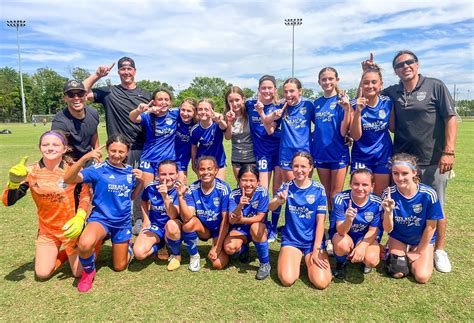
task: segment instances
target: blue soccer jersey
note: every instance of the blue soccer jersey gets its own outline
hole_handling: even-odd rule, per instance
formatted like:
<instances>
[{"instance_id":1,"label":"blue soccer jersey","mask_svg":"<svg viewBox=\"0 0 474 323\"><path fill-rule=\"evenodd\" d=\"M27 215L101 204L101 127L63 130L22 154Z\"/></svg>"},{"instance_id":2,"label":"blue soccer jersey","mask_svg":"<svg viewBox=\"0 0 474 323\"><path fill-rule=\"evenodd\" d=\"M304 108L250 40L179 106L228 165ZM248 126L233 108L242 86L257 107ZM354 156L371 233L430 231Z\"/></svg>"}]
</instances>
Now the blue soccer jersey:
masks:
<instances>
[{"instance_id":1,"label":"blue soccer jersey","mask_svg":"<svg viewBox=\"0 0 474 323\"><path fill-rule=\"evenodd\" d=\"M376 165L387 164L392 154L392 141L389 132L389 121L392 108L392 102L390 98L385 96L379 95L379 99L375 107L365 106L361 113L362 134L359 140L355 141L352 148L352 162L367 163L365 164ZM354 110L356 109L355 100L351 100L351 104Z\"/></svg>"},{"instance_id":2,"label":"blue soccer jersey","mask_svg":"<svg viewBox=\"0 0 474 323\"><path fill-rule=\"evenodd\" d=\"M151 225L156 225L161 228L164 228L166 222L170 219L166 209L162 195L158 191L157 186L161 184L157 181L153 181L146 186L142 194L142 201L150 201L149 217ZM168 193L173 205L178 206L178 196L175 188L173 187Z\"/></svg>"},{"instance_id":3,"label":"blue soccer jersey","mask_svg":"<svg viewBox=\"0 0 474 323\"><path fill-rule=\"evenodd\" d=\"M214 187L210 193L204 194L201 187L201 179L191 184L185 195L185 199L188 207L192 207L196 210L196 215L205 226L210 230L219 230L222 219L222 212L228 212L230 190L230 186L225 182L217 178L215 180Z\"/></svg>"},{"instance_id":4,"label":"blue soccer jersey","mask_svg":"<svg viewBox=\"0 0 474 323\"><path fill-rule=\"evenodd\" d=\"M210 127L204 129L200 123L196 124L191 130L191 142L193 145L197 145L197 159L201 156L211 156L215 158L218 164L219 168L225 167L226 156L224 151L223 144L223 138L225 130L220 129L218 123L213 122Z\"/></svg>"},{"instance_id":5,"label":"blue soccer jersey","mask_svg":"<svg viewBox=\"0 0 474 323\"><path fill-rule=\"evenodd\" d=\"M176 108L172 108L164 116L158 116L152 113L145 112L140 114L141 119L141 123L146 133L146 140L143 148L143 152L141 157L141 161L152 162L158 163L166 159L176 160L175 145L175 136L177 125L177 121L179 114L179 110Z\"/></svg>"},{"instance_id":6,"label":"blue soccer jersey","mask_svg":"<svg viewBox=\"0 0 474 323\"><path fill-rule=\"evenodd\" d=\"M349 201L352 201L352 207L357 209L357 213L352 223L352 225L348 233L354 242L356 242L363 238L369 229L369 226L379 228L383 211L381 204L382 200L371 192L368 199L363 205L357 205L351 198L351 190L347 190L337 194L334 198L334 203L333 214L335 217L336 221L345 221L346 218L345 213L348 208Z\"/></svg>"},{"instance_id":7,"label":"blue soccer jersey","mask_svg":"<svg viewBox=\"0 0 474 323\"><path fill-rule=\"evenodd\" d=\"M180 170L187 170L187 167L191 158L191 128L196 124L192 121L188 124L182 121L181 116L178 116L177 128L176 132L175 141L176 161L180 166Z\"/></svg>"},{"instance_id":8,"label":"blue soccer jersey","mask_svg":"<svg viewBox=\"0 0 474 323\"><path fill-rule=\"evenodd\" d=\"M258 157L261 156L273 156L279 154L280 136L280 130L276 129L274 133L270 136L266 131L259 114L255 109L256 100L247 100L245 104L249 121L250 129L253 141L254 155ZM268 105L264 105L263 112L267 115L278 109L278 105L272 103Z\"/></svg>"},{"instance_id":9,"label":"blue soccer jersey","mask_svg":"<svg viewBox=\"0 0 474 323\"><path fill-rule=\"evenodd\" d=\"M112 166L107 160L101 163L96 164L81 170L84 182L91 184L94 193L92 202L93 206L93 210L88 220L91 221L97 220L106 224L107 226L115 228L124 228L131 226L132 206L131 198L132 192L136 184L136 180L132 173L132 167L127 164L122 168Z\"/></svg>"},{"instance_id":10,"label":"blue soccer jersey","mask_svg":"<svg viewBox=\"0 0 474 323\"><path fill-rule=\"evenodd\" d=\"M391 197L395 202L395 207L393 213L393 220L394 226L392 232L388 235L404 243L409 244L414 246L418 245L420 241L426 226L426 220L438 220L443 219L443 212L435 190L427 185L420 183L416 194L412 198L407 198L400 193L395 186L388 187L391 191ZM430 243L434 243L436 239L436 232L431 239ZM386 197L387 191L384 191L383 198Z\"/></svg>"},{"instance_id":11,"label":"blue soccer jersey","mask_svg":"<svg viewBox=\"0 0 474 323\"><path fill-rule=\"evenodd\" d=\"M310 185L305 188L299 188L293 180L283 184L277 192L285 191L288 186L288 194L285 209L285 225L282 231L282 242L289 243L299 248L310 248L314 243L316 233L317 217L318 214L326 215L327 203L326 196L324 188L321 184L311 179Z\"/></svg>"},{"instance_id":12,"label":"blue soccer jersey","mask_svg":"<svg viewBox=\"0 0 474 323\"><path fill-rule=\"evenodd\" d=\"M312 102L302 98L298 104L294 106L288 106L280 119L276 120L277 127L280 126L282 131L280 145L280 163L290 163L294 154L299 151L305 151L310 152L311 138L311 123L313 115L313 109L314 107Z\"/></svg>"},{"instance_id":13,"label":"blue soccer jersey","mask_svg":"<svg viewBox=\"0 0 474 323\"><path fill-rule=\"evenodd\" d=\"M314 101L314 113L313 120L315 125L314 129L311 153L315 162L332 163L344 161L345 163L349 163L349 148L344 142L344 138L341 134L341 125L344 118L344 108L338 104L338 95L327 98L323 96Z\"/></svg>"},{"instance_id":14,"label":"blue soccer jersey","mask_svg":"<svg viewBox=\"0 0 474 323\"><path fill-rule=\"evenodd\" d=\"M268 212L268 206L269 200L268 193L267 189L261 186L257 186L256 190L253 195L251 199L249 204L244 206L242 210L243 217L252 217L257 215L257 213L264 212L264 213ZM239 203L242 196L242 188L237 188L231 191L229 199L229 211L231 212L236 209L236 208Z\"/></svg>"}]
</instances>

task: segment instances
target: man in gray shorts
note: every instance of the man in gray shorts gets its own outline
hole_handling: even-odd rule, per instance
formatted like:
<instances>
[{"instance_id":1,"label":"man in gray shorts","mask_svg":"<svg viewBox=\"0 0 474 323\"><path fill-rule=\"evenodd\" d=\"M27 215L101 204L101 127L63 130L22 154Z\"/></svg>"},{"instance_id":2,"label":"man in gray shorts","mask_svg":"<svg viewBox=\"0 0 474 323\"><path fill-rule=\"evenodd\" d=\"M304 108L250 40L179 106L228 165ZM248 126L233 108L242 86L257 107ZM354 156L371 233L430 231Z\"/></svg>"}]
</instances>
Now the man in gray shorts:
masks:
<instances>
[{"instance_id":1,"label":"man in gray shorts","mask_svg":"<svg viewBox=\"0 0 474 323\"><path fill-rule=\"evenodd\" d=\"M392 98L394 106L395 127L394 138L394 153L404 152L417 156L421 182L435 188L442 206L444 206L446 194L446 189L449 173L452 169L455 157L455 146L457 134L457 128L455 107L453 99L444 83L438 79L426 77L418 73L419 64L417 56L411 51L405 50L397 53L392 61L392 65L396 74L400 79L400 83L384 89L382 93ZM451 265L448 256L444 249L446 236L446 213L444 219L437 222L437 236L434 255L435 267L439 272L451 272ZM362 63L365 67L373 63L373 55L371 59Z\"/></svg>"}]
</instances>

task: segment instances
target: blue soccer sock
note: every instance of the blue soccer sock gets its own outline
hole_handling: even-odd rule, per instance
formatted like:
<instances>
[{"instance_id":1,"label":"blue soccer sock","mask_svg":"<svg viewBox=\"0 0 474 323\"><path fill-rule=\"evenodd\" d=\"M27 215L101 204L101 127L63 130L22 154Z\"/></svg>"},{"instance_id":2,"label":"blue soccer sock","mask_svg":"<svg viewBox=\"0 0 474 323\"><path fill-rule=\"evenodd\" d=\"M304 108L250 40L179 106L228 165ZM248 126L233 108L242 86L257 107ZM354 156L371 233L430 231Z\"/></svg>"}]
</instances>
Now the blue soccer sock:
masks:
<instances>
[{"instance_id":1,"label":"blue soccer sock","mask_svg":"<svg viewBox=\"0 0 474 323\"><path fill-rule=\"evenodd\" d=\"M183 232L182 237L187 250L190 256L194 256L198 253L197 244L198 240L198 236L196 232L194 231L192 232Z\"/></svg>"},{"instance_id":2,"label":"blue soccer sock","mask_svg":"<svg viewBox=\"0 0 474 323\"><path fill-rule=\"evenodd\" d=\"M260 242L255 242L254 240L254 245L255 245L259 261L263 264L265 263L269 263L269 248L268 241Z\"/></svg>"},{"instance_id":3,"label":"blue soccer sock","mask_svg":"<svg viewBox=\"0 0 474 323\"><path fill-rule=\"evenodd\" d=\"M272 231L276 233L277 231L278 223L281 211L281 204L278 208L273 211L272 212L271 221L272 227Z\"/></svg>"},{"instance_id":4,"label":"blue soccer sock","mask_svg":"<svg viewBox=\"0 0 474 323\"><path fill-rule=\"evenodd\" d=\"M151 256L157 253L158 250L160 249L158 244L154 244L152 247L152 251L150 255Z\"/></svg>"},{"instance_id":5,"label":"blue soccer sock","mask_svg":"<svg viewBox=\"0 0 474 323\"><path fill-rule=\"evenodd\" d=\"M347 259L347 255L341 256L335 255L336 261L338 263L344 263L342 264L346 263Z\"/></svg>"},{"instance_id":6,"label":"blue soccer sock","mask_svg":"<svg viewBox=\"0 0 474 323\"><path fill-rule=\"evenodd\" d=\"M174 255L179 256L181 253L181 244L182 240L181 239L177 240L173 240L169 238L167 238L167 241L171 251L171 254Z\"/></svg>"},{"instance_id":7,"label":"blue soccer sock","mask_svg":"<svg viewBox=\"0 0 474 323\"><path fill-rule=\"evenodd\" d=\"M95 253L93 253L90 257L86 258L83 258L79 256L79 260L83 268L84 272L89 273L93 272L95 269Z\"/></svg>"}]
</instances>

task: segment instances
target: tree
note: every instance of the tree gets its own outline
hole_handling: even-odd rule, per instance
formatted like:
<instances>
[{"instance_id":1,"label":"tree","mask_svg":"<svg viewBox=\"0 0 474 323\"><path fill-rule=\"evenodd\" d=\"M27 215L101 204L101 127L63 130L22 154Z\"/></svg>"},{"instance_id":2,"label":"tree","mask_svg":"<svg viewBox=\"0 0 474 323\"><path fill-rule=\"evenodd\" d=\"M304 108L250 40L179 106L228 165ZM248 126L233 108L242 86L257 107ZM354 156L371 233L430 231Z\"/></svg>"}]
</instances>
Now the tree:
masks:
<instances>
[{"instance_id":1,"label":"tree","mask_svg":"<svg viewBox=\"0 0 474 323\"><path fill-rule=\"evenodd\" d=\"M8 67L0 68L0 116L1 120L6 121L20 121L22 117L22 112L20 91L18 79L19 79L19 74L12 68Z\"/></svg>"},{"instance_id":2,"label":"tree","mask_svg":"<svg viewBox=\"0 0 474 323\"><path fill-rule=\"evenodd\" d=\"M303 88L302 95L304 97L308 99L313 100L315 99L315 95L313 90L309 88Z\"/></svg>"},{"instance_id":3,"label":"tree","mask_svg":"<svg viewBox=\"0 0 474 323\"><path fill-rule=\"evenodd\" d=\"M254 97L256 93L252 90L248 88L243 88L242 90L244 94L245 98L252 98Z\"/></svg>"},{"instance_id":4,"label":"tree","mask_svg":"<svg viewBox=\"0 0 474 323\"><path fill-rule=\"evenodd\" d=\"M170 85L165 82L155 81L145 80L141 80L137 82L136 81L137 87L138 87L151 93L152 93L157 89L165 89L171 92L172 93L174 92L174 88Z\"/></svg>"},{"instance_id":5,"label":"tree","mask_svg":"<svg viewBox=\"0 0 474 323\"><path fill-rule=\"evenodd\" d=\"M71 73L72 79L83 81L91 75L86 69L80 67L76 67L72 69Z\"/></svg>"},{"instance_id":6,"label":"tree","mask_svg":"<svg viewBox=\"0 0 474 323\"><path fill-rule=\"evenodd\" d=\"M46 66L45 68L39 68L31 78L32 83L32 87L31 91L32 95L32 106L31 113L36 114L54 114L64 106L63 97L63 87L68 78L66 78L61 76L56 72Z\"/></svg>"},{"instance_id":7,"label":"tree","mask_svg":"<svg viewBox=\"0 0 474 323\"><path fill-rule=\"evenodd\" d=\"M226 83L226 81L220 78L216 77L195 77L192 81L189 88L201 98L222 97L224 96L227 89L231 84Z\"/></svg>"}]
</instances>

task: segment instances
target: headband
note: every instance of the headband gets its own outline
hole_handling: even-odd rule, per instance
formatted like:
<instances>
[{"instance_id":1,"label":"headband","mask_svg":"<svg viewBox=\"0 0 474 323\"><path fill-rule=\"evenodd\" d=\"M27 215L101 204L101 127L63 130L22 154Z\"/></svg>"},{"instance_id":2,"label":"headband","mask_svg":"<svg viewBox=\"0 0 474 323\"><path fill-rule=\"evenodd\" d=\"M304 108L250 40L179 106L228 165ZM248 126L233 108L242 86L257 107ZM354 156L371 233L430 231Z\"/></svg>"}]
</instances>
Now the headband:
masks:
<instances>
[{"instance_id":1,"label":"headband","mask_svg":"<svg viewBox=\"0 0 474 323\"><path fill-rule=\"evenodd\" d=\"M416 166L409 162L405 161L397 161L392 164L392 168L394 166L404 166L408 167L413 170L417 170Z\"/></svg>"},{"instance_id":2,"label":"headband","mask_svg":"<svg viewBox=\"0 0 474 323\"><path fill-rule=\"evenodd\" d=\"M60 141L64 144L62 145L66 145L64 137L57 133L58 132L52 131L47 131L49 132L45 132L42 136L41 134L40 141L40 145L42 140L46 135L52 135L60 139Z\"/></svg>"}]
</instances>

